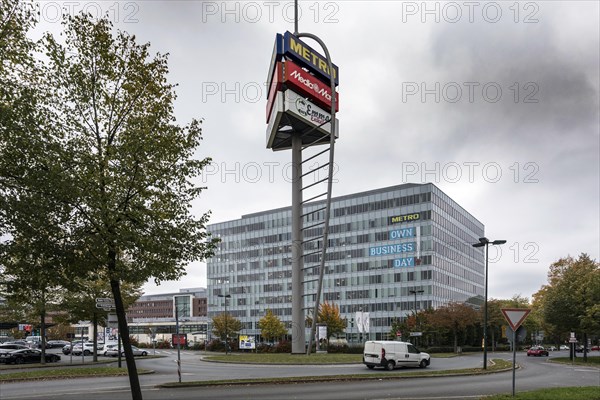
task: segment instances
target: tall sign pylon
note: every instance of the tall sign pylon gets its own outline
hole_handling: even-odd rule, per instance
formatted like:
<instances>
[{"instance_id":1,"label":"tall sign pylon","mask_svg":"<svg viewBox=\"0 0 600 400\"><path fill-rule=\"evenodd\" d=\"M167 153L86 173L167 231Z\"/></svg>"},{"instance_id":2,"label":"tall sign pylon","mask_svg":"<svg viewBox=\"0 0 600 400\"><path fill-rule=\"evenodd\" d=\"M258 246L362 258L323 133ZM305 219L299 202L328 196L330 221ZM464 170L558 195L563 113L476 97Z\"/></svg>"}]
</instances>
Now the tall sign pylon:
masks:
<instances>
[{"instance_id":1,"label":"tall sign pylon","mask_svg":"<svg viewBox=\"0 0 600 400\"><path fill-rule=\"evenodd\" d=\"M298 33L298 0L295 0L295 31L276 35L267 81L269 87L266 110L267 121L266 146L274 151L292 149L292 223L291 242L292 256L292 354L300 354L311 351L321 294L327 247L334 163L334 143L339 134L336 113L339 108L339 96L336 89L339 82L339 68L332 63L328 49L318 37L311 33ZM303 36L314 40L323 48L324 56L302 41ZM307 349L305 337L305 322L307 315L313 320ZM309 162L315 167L303 172ZM317 151L319 145L329 145L323 150ZM313 180L303 186L303 180ZM322 178L323 171L327 171L327 176ZM325 156L327 161L319 164ZM306 227L303 222L309 222Z\"/></svg>"}]
</instances>

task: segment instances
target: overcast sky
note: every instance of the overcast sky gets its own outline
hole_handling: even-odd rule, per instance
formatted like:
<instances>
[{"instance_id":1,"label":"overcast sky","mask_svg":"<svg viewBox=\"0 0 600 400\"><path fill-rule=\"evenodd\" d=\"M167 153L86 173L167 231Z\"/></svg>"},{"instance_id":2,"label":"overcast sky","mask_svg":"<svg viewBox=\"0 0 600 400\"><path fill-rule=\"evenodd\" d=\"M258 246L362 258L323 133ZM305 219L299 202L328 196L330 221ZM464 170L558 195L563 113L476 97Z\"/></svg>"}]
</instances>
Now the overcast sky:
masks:
<instances>
[{"instance_id":1,"label":"overcast sky","mask_svg":"<svg viewBox=\"0 0 600 400\"><path fill-rule=\"evenodd\" d=\"M599 3L595 1L470 2L346 1L311 1L300 1L299 31L314 33L325 42L340 73L340 137L336 144L335 196L406 183L434 183L484 224L487 238L508 240L499 253L490 247L489 297L509 298L516 294L529 297L545 284L549 265L561 257L585 252L598 259L600 251L599 178L600 129L599 112ZM294 31L292 1L162 1L39 2L44 29L59 30L56 14L58 4L69 7L71 11L108 12L117 27L136 35L140 42L150 42L153 52L170 53L171 81L179 84L176 114L181 124L195 117L204 119L204 141L197 156L210 156L214 162L200 183L209 187L193 207L198 214L212 210L211 224L236 219L245 214L291 205L291 187L286 167L292 159L289 151L273 152L265 147L265 82L276 32ZM207 285L205 263L191 264L181 281L145 285L146 294ZM305 39L316 50L318 44Z\"/></svg>"}]
</instances>

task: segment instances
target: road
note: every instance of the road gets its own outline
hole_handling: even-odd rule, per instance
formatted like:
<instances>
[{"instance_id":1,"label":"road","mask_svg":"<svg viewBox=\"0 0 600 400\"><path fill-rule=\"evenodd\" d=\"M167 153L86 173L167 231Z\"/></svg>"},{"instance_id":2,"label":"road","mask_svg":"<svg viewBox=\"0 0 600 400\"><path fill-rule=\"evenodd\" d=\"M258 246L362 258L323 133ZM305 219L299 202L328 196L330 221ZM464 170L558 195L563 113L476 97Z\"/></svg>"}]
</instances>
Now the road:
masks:
<instances>
[{"instance_id":1,"label":"road","mask_svg":"<svg viewBox=\"0 0 600 400\"><path fill-rule=\"evenodd\" d=\"M166 358L140 359L137 363L139 368L153 369L157 373L139 376L145 400L171 399L225 399L229 400L242 399L325 399L432 399L477 398L483 395L497 393L510 393L512 386L512 376L510 372L479 376L423 378L409 378L401 380L334 382L286 385L226 386L171 389L157 389L156 384L177 381L175 352L163 353ZM367 370L363 365L293 366L275 366L211 363L202 361L196 352L182 352L182 382L231 378L286 377L316 376L380 372ZM42 399L79 400L84 396L86 400L131 399L127 377L111 378L88 378L21 383L7 383L0 387L1 400L22 399ZM598 386L600 393L600 369L549 363L545 357L527 358L523 352L517 356L517 362L523 366L516 372L516 387L518 391L549 387L570 386ZM433 359L429 370L453 369L481 366L481 355L469 355L446 359ZM489 357L512 360L512 353L494 353ZM406 371L421 371L417 369L406 369L393 372L400 376ZM565 356L567 352L554 352L551 356Z\"/></svg>"}]
</instances>

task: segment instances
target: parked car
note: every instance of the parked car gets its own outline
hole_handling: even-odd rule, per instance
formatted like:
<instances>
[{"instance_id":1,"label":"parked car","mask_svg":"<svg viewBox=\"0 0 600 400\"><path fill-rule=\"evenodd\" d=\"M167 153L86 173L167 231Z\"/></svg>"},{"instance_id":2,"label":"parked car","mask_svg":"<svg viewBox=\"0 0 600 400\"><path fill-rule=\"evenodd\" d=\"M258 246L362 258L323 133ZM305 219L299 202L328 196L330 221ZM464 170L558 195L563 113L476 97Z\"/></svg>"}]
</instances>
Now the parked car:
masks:
<instances>
[{"instance_id":1,"label":"parked car","mask_svg":"<svg viewBox=\"0 0 600 400\"><path fill-rule=\"evenodd\" d=\"M593 351L600 351L600 346L598 345L594 345L596 346L592 346L591 349Z\"/></svg>"},{"instance_id":2,"label":"parked car","mask_svg":"<svg viewBox=\"0 0 600 400\"><path fill-rule=\"evenodd\" d=\"M118 354L118 344L116 343L106 343L103 350L103 354L104 356L108 356L112 355L112 351L116 352L115 356L116 355Z\"/></svg>"},{"instance_id":3,"label":"parked car","mask_svg":"<svg viewBox=\"0 0 600 400\"><path fill-rule=\"evenodd\" d=\"M547 350L540 346L532 346L527 352L527 356L549 356L549 354Z\"/></svg>"},{"instance_id":4,"label":"parked car","mask_svg":"<svg viewBox=\"0 0 600 400\"><path fill-rule=\"evenodd\" d=\"M72 354L75 356L80 356L83 351L84 356L92 355L94 351L93 346L93 342L86 342L84 343L75 345L72 350ZM101 354L103 349L103 344L99 343L97 345L97 352Z\"/></svg>"},{"instance_id":5,"label":"parked car","mask_svg":"<svg viewBox=\"0 0 600 400\"><path fill-rule=\"evenodd\" d=\"M37 363L41 362L42 356L42 351L35 349L20 349L5 353L0 354L0 363L10 364ZM45 362L57 362L62 358L56 354L45 354Z\"/></svg>"},{"instance_id":6,"label":"parked car","mask_svg":"<svg viewBox=\"0 0 600 400\"><path fill-rule=\"evenodd\" d=\"M133 355L136 356L147 356L147 353L148 354L146 350L140 349L134 346L130 346L132 347ZM118 350L116 346L111 349L106 351L105 351L104 355L106 356L110 356L115 357L119 355ZM121 355L125 357L125 353L123 349L122 348Z\"/></svg>"},{"instance_id":7,"label":"parked car","mask_svg":"<svg viewBox=\"0 0 600 400\"><path fill-rule=\"evenodd\" d=\"M46 342L46 348L62 348L67 345L70 345L70 342L63 340L50 340Z\"/></svg>"},{"instance_id":8,"label":"parked car","mask_svg":"<svg viewBox=\"0 0 600 400\"><path fill-rule=\"evenodd\" d=\"M568 350L571 348L567 345L560 345L559 349L562 350Z\"/></svg>"},{"instance_id":9,"label":"parked car","mask_svg":"<svg viewBox=\"0 0 600 400\"><path fill-rule=\"evenodd\" d=\"M547 346L545 349L549 351L555 351L558 349L554 346Z\"/></svg>"},{"instance_id":10,"label":"parked car","mask_svg":"<svg viewBox=\"0 0 600 400\"><path fill-rule=\"evenodd\" d=\"M82 343L81 341L75 341L66 345L62 348L62 352L64 355L68 355L71 353L71 349L78 345Z\"/></svg>"},{"instance_id":11,"label":"parked car","mask_svg":"<svg viewBox=\"0 0 600 400\"><path fill-rule=\"evenodd\" d=\"M581 345L580 345L576 347L575 351L578 352L584 352L584 348L586 352L589 352L589 349L585 349L585 347Z\"/></svg>"},{"instance_id":12,"label":"parked car","mask_svg":"<svg viewBox=\"0 0 600 400\"><path fill-rule=\"evenodd\" d=\"M24 349L28 349L29 348L25 345L7 342L8 343L1 344L0 347L0 353L5 353L10 352L16 350Z\"/></svg>"}]
</instances>

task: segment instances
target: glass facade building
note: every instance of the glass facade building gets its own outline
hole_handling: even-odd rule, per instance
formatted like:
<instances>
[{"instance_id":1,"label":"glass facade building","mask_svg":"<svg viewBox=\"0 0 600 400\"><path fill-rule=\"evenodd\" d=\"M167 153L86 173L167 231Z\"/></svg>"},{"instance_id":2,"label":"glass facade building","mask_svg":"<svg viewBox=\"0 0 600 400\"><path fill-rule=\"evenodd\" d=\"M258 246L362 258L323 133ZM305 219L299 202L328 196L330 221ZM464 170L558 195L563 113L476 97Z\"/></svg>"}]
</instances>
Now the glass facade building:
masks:
<instances>
[{"instance_id":1,"label":"glass facade building","mask_svg":"<svg viewBox=\"0 0 600 400\"><path fill-rule=\"evenodd\" d=\"M369 339L388 339L393 319L411 315L415 309L436 308L451 302L461 302L484 296L484 251L470 246L484 236L484 225L433 184L423 184L405 184L333 198L321 301L339 305L341 316L349 321L346 331L347 338L357 337L357 329L350 323L358 311L369 312ZM208 291L208 318L226 311L224 301L228 301L226 312L242 322L242 335L259 335L258 322L269 308L291 329L292 298L291 277L291 208L287 207L245 215L241 219L209 225L208 230L222 240L217 251L207 264ZM306 204L303 210L304 284L304 301L305 315L312 310L316 297L322 245L322 225L311 228L324 218L325 200ZM419 291L416 302L412 291ZM230 298L217 297L229 294Z\"/></svg>"}]
</instances>

